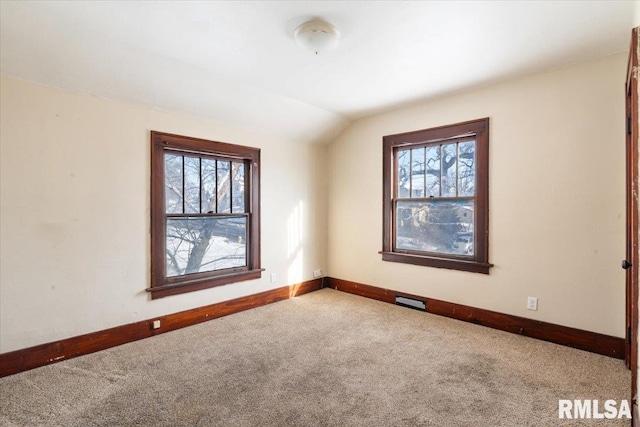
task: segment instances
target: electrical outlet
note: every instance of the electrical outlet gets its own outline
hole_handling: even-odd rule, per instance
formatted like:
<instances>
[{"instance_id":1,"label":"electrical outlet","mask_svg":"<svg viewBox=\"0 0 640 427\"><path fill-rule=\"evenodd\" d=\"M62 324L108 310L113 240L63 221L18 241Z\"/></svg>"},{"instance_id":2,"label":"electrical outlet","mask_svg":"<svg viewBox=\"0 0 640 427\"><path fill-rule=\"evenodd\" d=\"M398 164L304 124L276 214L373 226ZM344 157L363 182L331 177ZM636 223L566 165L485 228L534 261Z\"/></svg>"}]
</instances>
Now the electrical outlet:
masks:
<instances>
[{"instance_id":1,"label":"electrical outlet","mask_svg":"<svg viewBox=\"0 0 640 427\"><path fill-rule=\"evenodd\" d=\"M313 271L313 277L315 278L319 278L323 276L323 273L321 269L320 269Z\"/></svg>"},{"instance_id":2,"label":"electrical outlet","mask_svg":"<svg viewBox=\"0 0 640 427\"><path fill-rule=\"evenodd\" d=\"M271 273L270 276L270 283L275 283L277 279L276 273Z\"/></svg>"},{"instance_id":3,"label":"electrical outlet","mask_svg":"<svg viewBox=\"0 0 640 427\"><path fill-rule=\"evenodd\" d=\"M159 329L161 326L161 321L159 320L154 320L152 323L152 329Z\"/></svg>"},{"instance_id":4,"label":"electrical outlet","mask_svg":"<svg viewBox=\"0 0 640 427\"><path fill-rule=\"evenodd\" d=\"M537 310L537 298L535 297L528 297L527 300L527 309L532 310Z\"/></svg>"}]
</instances>

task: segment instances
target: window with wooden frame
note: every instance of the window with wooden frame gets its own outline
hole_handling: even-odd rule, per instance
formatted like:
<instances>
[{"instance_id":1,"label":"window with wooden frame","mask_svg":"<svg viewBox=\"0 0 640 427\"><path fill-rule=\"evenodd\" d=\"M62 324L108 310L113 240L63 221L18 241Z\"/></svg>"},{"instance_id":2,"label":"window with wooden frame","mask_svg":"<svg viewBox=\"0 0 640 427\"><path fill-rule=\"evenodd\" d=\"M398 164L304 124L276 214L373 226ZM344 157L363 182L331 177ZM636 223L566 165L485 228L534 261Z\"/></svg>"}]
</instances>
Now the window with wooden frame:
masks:
<instances>
[{"instance_id":1,"label":"window with wooden frame","mask_svg":"<svg viewBox=\"0 0 640 427\"><path fill-rule=\"evenodd\" d=\"M489 118L429 129L387 136L383 138L383 241L382 260L460 270L488 274L491 266L489 262L488 172Z\"/></svg>"},{"instance_id":2,"label":"window with wooden frame","mask_svg":"<svg viewBox=\"0 0 640 427\"><path fill-rule=\"evenodd\" d=\"M153 299L261 277L260 256L260 181L259 177L260 149L151 131L151 285L148 289Z\"/></svg>"}]
</instances>

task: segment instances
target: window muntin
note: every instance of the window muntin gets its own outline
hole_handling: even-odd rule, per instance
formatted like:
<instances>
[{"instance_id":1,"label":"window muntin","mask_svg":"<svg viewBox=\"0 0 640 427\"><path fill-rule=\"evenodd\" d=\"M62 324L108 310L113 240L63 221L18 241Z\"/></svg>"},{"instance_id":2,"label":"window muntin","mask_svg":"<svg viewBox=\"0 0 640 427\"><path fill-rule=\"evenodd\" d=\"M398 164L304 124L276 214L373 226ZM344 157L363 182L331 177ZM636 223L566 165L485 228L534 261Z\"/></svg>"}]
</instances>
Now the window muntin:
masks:
<instances>
[{"instance_id":1,"label":"window muntin","mask_svg":"<svg viewBox=\"0 0 640 427\"><path fill-rule=\"evenodd\" d=\"M260 277L259 232L259 150L248 147L152 132L152 283L149 290L154 298L179 293Z\"/></svg>"},{"instance_id":2,"label":"window muntin","mask_svg":"<svg viewBox=\"0 0 640 427\"><path fill-rule=\"evenodd\" d=\"M384 137L384 159L383 248L382 252L383 260L489 273L488 252L488 118L475 121Z\"/></svg>"}]
</instances>

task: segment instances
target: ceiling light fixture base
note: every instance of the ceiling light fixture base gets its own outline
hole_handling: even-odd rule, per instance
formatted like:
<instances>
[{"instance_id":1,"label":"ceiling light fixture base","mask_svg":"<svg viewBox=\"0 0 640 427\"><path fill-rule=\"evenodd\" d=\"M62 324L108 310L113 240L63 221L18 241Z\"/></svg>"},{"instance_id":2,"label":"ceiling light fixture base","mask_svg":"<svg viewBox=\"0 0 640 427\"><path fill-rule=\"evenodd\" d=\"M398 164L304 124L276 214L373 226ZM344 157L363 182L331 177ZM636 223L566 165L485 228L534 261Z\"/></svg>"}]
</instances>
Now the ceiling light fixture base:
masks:
<instances>
[{"instance_id":1,"label":"ceiling light fixture base","mask_svg":"<svg viewBox=\"0 0 640 427\"><path fill-rule=\"evenodd\" d=\"M336 48L338 44L340 35L336 27L320 19L315 19L299 25L294 32L294 39L298 45L315 53L316 55Z\"/></svg>"}]
</instances>

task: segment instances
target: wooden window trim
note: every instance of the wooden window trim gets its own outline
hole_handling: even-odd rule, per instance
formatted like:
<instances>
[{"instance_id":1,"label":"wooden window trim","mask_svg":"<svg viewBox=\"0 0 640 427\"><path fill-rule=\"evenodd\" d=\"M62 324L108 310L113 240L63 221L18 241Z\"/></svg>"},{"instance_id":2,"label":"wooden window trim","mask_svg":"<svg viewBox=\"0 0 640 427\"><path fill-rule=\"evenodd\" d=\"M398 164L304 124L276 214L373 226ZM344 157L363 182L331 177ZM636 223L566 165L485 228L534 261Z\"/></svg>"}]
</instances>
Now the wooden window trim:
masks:
<instances>
[{"instance_id":1,"label":"wooden window trim","mask_svg":"<svg viewBox=\"0 0 640 427\"><path fill-rule=\"evenodd\" d=\"M383 225L382 260L386 261L488 274L492 265L489 261L489 118L476 120L399 134L383 136ZM395 174L396 158L394 151L403 147L417 148L431 143L455 141L468 137L468 135L475 135L476 145L476 184L474 229L475 249L473 257L464 256L397 250L393 246L395 229L394 197L397 186Z\"/></svg>"},{"instance_id":2,"label":"wooden window trim","mask_svg":"<svg viewBox=\"0 0 640 427\"><path fill-rule=\"evenodd\" d=\"M260 249L261 245L260 236L260 149L232 144L159 132L151 130L151 284L147 290L153 299L214 287L247 280L260 279L262 271ZM204 157L211 157L226 160L241 160L245 162L245 178L248 182L245 203L248 218L247 225L247 266L239 268L192 274L178 277L166 278L166 219L169 215L165 214L165 176L164 155L167 150ZM190 214L191 217L199 214Z\"/></svg>"}]
</instances>

